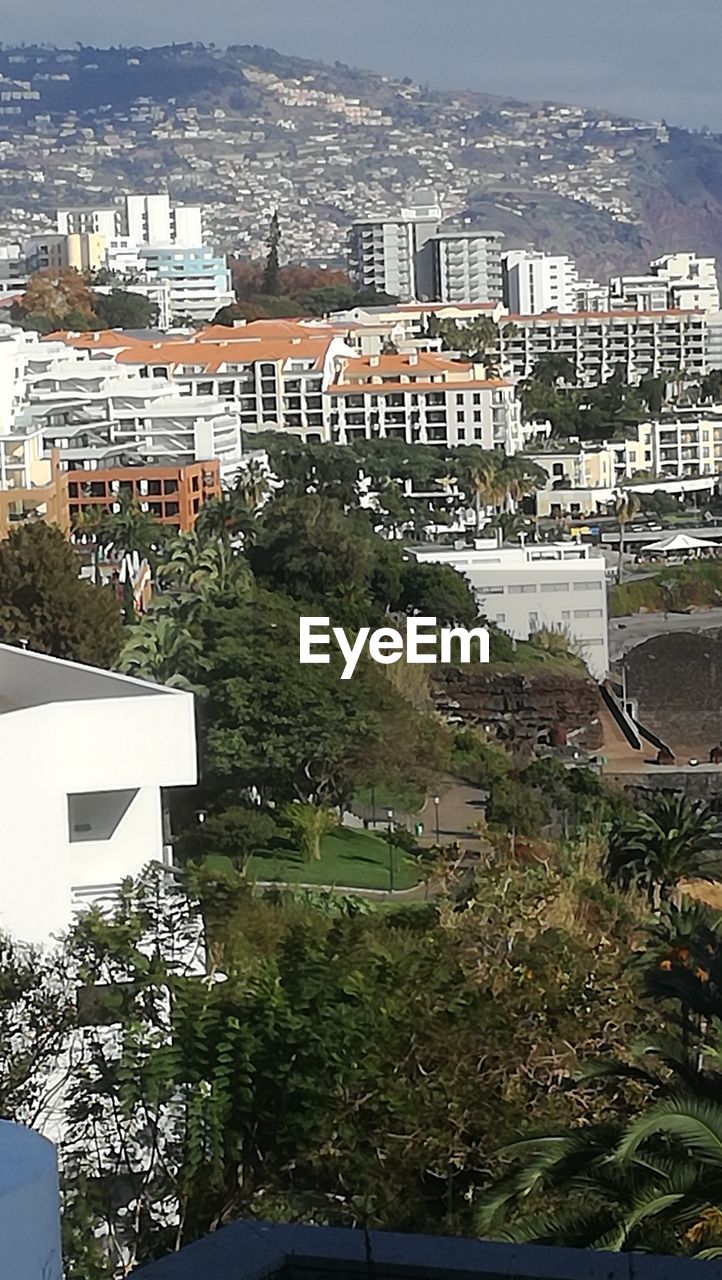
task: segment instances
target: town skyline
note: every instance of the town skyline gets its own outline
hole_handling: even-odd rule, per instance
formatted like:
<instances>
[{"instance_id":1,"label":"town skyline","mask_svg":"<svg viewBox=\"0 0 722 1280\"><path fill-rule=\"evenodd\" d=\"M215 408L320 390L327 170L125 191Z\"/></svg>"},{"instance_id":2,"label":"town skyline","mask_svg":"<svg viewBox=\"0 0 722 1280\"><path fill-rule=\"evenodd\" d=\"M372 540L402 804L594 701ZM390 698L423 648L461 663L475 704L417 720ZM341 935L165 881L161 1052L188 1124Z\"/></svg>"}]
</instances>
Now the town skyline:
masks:
<instances>
[{"instance_id":1,"label":"town skyline","mask_svg":"<svg viewBox=\"0 0 722 1280\"><path fill-rule=\"evenodd\" d=\"M130 0L121 12L104 0L90 11L81 0L69 0L60 14L48 0L27 0L22 9L2 14L5 43L42 41L59 45L88 44L154 45L188 41L266 45L291 55L345 63L394 76L408 75L436 89L463 89L594 106L644 119L661 119L689 128L722 129L722 109L714 89L717 37L722 36L722 12L709 0L697 0L693 11L682 11L680 0L639 0L633 5L611 0L601 9L589 12L570 0L549 0L542 9L530 0L508 0L502 15L478 0L452 0L441 8L430 0L403 0L391 9L379 0L368 0L362 10L348 0L322 0L292 5L289 0L272 0L261 9L243 2L231 14L220 0L211 0L201 9L185 0L176 0L172 13L160 13L137 0ZM680 19L684 16L685 73L680 74Z\"/></svg>"}]
</instances>

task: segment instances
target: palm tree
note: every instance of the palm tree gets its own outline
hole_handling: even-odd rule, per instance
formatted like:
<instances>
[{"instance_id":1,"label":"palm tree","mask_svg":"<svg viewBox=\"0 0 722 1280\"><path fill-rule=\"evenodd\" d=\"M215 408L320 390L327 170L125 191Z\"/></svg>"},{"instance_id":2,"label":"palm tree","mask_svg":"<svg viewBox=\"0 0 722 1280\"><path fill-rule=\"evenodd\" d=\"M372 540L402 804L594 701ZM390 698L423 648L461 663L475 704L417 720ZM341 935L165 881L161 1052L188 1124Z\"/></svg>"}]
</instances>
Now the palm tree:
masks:
<instances>
[{"instance_id":1,"label":"palm tree","mask_svg":"<svg viewBox=\"0 0 722 1280\"><path fill-rule=\"evenodd\" d=\"M642 1068L620 1069L620 1073L651 1087L659 1098L628 1125L598 1125L570 1134L559 1133L513 1145L503 1153L521 1162L518 1172L494 1189L480 1206L476 1227L484 1236L507 1241L557 1244L614 1251L642 1249L666 1252L696 1252L700 1258L722 1254L722 1105L689 1091L671 1096L664 1078Z\"/></svg>"},{"instance_id":2,"label":"palm tree","mask_svg":"<svg viewBox=\"0 0 722 1280\"><path fill-rule=\"evenodd\" d=\"M231 492L206 502L201 509L195 521L194 530L200 540L209 539L213 541L222 540L227 543L241 537L244 542L252 539L255 531L253 517L250 510L237 493Z\"/></svg>"},{"instance_id":3,"label":"palm tree","mask_svg":"<svg viewBox=\"0 0 722 1280\"><path fill-rule=\"evenodd\" d=\"M541 467L531 461L520 456L505 460L498 473L498 481L504 491L506 501L510 500L517 504L523 501L525 497L530 496L547 483L548 477Z\"/></svg>"},{"instance_id":4,"label":"palm tree","mask_svg":"<svg viewBox=\"0 0 722 1280\"><path fill-rule=\"evenodd\" d=\"M135 677L178 688L194 690L192 678L205 668L202 643L178 619L168 616L148 617L144 622L131 630L118 664L119 670Z\"/></svg>"},{"instance_id":5,"label":"palm tree","mask_svg":"<svg viewBox=\"0 0 722 1280\"><path fill-rule=\"evenodd\" d=\"M270 490L270 481L268 471L258 459L251 458L239 469L234 482L234 492L240 496L246 506L256 512L262 505Z\"/></svg>"},{"instance_id":6,"label":"palm tree","mask_svg":"<svg viewBox=\"0 0 722 1280\"><path fill-rule=\"evenodd\" d=\"M481 532L483 515L486 508L494 502L498 494L497 476L498 472L498 460L494 455L480 451L478 455L463 460L466 464L464 480L473 494L475 513L475 528L477 535Z\"/></svg>"},{"instance_id":7,"label":"palm tree","mask_svg":"<svg viewBox=\"0 0 722 1280\"><path fill-rule=\"evenodd\" d=\"M124 493L120 498L118 512L107 511L97 527L97 537L101 542L110 543L120 550L127 552L136 552L145 559L151 560L167 539L167 530L148 512L143 511L138 502Z\"/></svg>"},{"instance_id":8,"label":"palm tree","mask_svg":"<svg viewBox=\"0 0 722 1280\"><path fill-rule=\"evenodd\" d=\"M157 570L158 580L169 595L181 601L189 597L207 601L217 598L227 598L231 595L245 595L252 585L251 572L243 556L237 554L221 539L205 542L194 533L181 535L169 546L170 556Z\"/></svg>"},{"instance_id":9,"label":"palm tree","mask_svg":"<svg viewBox=\"0 0 722 1280\"><path fill-rule=\"evenodd\" d=\"M682 794L671 793L660 798L650 813L638 812L632 819L617 823L611 830L605 862L605 871L609 880L625 888L633 886L646 892L650 903L656 909L677 894L680 881L695 879L714 881L722 879L722 860L710 846L710 838L717 822L705 804L691 804Z\"/></svg>"},{"instance_id":10,"label":"palm tree","mask_svg":"<svg viewBox=\"0 0 722 1280\"><path fill-rule=\"evenodd\" d=\"M306 861L321 860L321 843L324 836L330 833L337 824L336 817L329 809L309 803L301 803L288 806L284 815L299 841L302 853Z\"/></svg>"},{"instance_id":11,"label":"palm tree","mask_svg":"<svg viewBox=\"0 0 722 1280\"><path fill-rule=\"evenodd\" d=\"M525 533L526 525L524 518L517 513L508 511L497 513L485 527L486 532L501 532L503 542L508 542L519 538L519 534Z\"/></svg>"},{"instance_id":12,"label":"palm tree","mask_svg":"<svg viewBox=\"0 0 722 1280\"><path fill-rule=\"evenodd\" d=\"M722 1257L722 921L716 912L687 902L681 909L668 905L647 932L649 943L644 955L648 992L660 1000L681 1004L682 1041L659 1036L633 1047L631 1062L595 1062L584 1071L587 1078L625 1082L642 1101L638 1114L517 1143L503 1152L517 1167L482 1199L476 1223L481 1233L501 1239L622 1250L641 1248L666 1253L693 1253L698 1257Z\"/></svg>"},{"instance_id":13,"label":"palm tree","mask_svg":"<svg viewBox=\"0 0 722 1280\"><path fill-rule=\"evenodd\" d=\"M640 511L640 500L638 495L625 489L617 495L614 505L614 512L618 521L619 531L618 582L622 583L623 577L624 531L627 523Z\"/></svg>"}]
</instances>

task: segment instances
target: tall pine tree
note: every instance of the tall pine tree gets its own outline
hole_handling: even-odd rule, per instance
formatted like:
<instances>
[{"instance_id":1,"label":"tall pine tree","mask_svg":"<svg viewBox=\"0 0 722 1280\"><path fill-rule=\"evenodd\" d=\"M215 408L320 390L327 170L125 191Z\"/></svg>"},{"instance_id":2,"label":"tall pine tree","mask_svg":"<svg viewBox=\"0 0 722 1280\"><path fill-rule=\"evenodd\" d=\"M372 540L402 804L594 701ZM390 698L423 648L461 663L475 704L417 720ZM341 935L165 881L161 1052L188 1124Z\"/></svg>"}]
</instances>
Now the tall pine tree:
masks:
<instances>
[{"instance_id":1,"label":"tall pine tree","mask_svg":"<svg viewBox=\"0 0 722 1280\"><path fill-rule=\"evenodd\" d=\"M263 295L278 296L280 291L279 268L279 248L281 236L278 213L275 209L271 219L267 243L268 249L262 284Z\"/></svg>"}]
</instances>

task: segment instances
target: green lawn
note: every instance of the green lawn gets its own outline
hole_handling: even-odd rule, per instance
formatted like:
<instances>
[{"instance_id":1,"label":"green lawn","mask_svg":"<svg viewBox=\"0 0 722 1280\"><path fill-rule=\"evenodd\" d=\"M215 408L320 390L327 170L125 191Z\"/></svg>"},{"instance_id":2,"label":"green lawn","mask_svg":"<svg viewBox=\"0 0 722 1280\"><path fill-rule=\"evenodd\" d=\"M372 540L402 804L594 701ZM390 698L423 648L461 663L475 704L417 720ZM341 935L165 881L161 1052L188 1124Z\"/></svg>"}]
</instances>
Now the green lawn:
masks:
<instances>
[{"instance_id":1,"label":"green lawn","mask_svg":"<svg viewBox=\"0 0 722 1280\"><path fill-rule=\"evenodd\" d=\"M287 851L253 855L248 867L248 876L254 880L277 880L283 882L387 890L389 886L389 847L385 838L366 831L340 827L322 841L322 857L320 861L306 862L297 852ZM394 851L394 888L399 889L411 888L421 881L420 871L414 859L395 846Z\"/></svg>"}]
</instances>

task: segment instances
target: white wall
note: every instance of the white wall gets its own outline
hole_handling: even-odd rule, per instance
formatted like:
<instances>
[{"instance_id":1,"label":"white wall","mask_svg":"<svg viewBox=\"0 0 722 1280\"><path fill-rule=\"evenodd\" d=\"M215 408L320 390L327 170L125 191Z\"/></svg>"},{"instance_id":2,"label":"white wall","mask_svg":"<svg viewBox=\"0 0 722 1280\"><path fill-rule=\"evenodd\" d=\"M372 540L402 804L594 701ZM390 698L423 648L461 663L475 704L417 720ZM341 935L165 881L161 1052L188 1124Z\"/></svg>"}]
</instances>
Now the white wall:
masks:
<instances>
[{"instance_id":1,"label":"white wall","mask_svg":"<svg viewBox=\"0 0 722 1280\"><path fill-rule=\"evenodd\" d=\"M564 631L587 664L593 676L600 680L607 674L609 663L606 583L604 558L589 555L588 548L559 544L541 544L524 548L467 548L411 549L419 561L449 564L468 579L484 615L517 639L526 639L535 631L546 628Z\"/></svg>"},{"instance_id":2,"label":"white wall","mask_svg":"<svg viewBox=\"0 0 722 1280\"><path fill-rule=\"evenodd\" d=\"M43 944L70 924L74 904L95 888L100 896L127 876L136 876L149 861L162 858L161 787L193 784L197 779L193 696L0 645L0 805L3 815L3 838L0 853L0 927L23 940ZM110 839L80 839L70 829L68 795L78 793L129 791L134 793ZM109 810L117 808L111 797Z\"/></svg>"}]
</instances>

